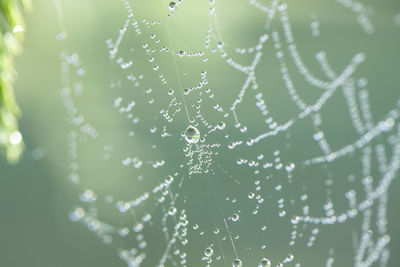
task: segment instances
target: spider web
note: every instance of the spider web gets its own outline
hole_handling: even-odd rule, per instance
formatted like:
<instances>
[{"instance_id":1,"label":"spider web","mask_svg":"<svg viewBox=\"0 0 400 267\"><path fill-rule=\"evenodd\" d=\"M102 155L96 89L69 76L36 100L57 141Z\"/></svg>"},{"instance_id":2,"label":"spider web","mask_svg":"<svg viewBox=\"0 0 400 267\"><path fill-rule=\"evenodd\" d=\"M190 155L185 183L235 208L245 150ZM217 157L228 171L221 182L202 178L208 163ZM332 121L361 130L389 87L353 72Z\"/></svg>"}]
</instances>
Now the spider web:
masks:
<instances>
[{"instance_id":1,"label":"spider web","mask_svg":"<svg viewBox=\"0 0 400 267\"><path fill-rule=\"evenodd\" d=\"M57 36L65 49L61 54L62 97L70 126L68 137L69 172L68 179L78 190L77 206L70 213L70 220L81 223L117 252L120 259L130 266L387 266L389 259L389 243L387 211L389 189L400 168L399 110L400 102L393 101L378 112L372 104L373 88L369 89L368 50L374 52L368 42L352 42L351 38L375 39L376 29L372 21L373 9L360 2L349 0L326 1L335 16L348 16L343 20L352 26L349 34L343 29L331 32L325 21L329 16L311 8L304 11L299 3L272 1L210 1L202 3L183 1L111 1L113 5L119 5L118 13L100 17L112 30L104 44L93 49L97 59L87 63L73 47L79 42L67 28L68 12L61 6L61 0L55 0L61 31ZM349 39L343 47L338 40Z\"/></svg>"}]
</instances>

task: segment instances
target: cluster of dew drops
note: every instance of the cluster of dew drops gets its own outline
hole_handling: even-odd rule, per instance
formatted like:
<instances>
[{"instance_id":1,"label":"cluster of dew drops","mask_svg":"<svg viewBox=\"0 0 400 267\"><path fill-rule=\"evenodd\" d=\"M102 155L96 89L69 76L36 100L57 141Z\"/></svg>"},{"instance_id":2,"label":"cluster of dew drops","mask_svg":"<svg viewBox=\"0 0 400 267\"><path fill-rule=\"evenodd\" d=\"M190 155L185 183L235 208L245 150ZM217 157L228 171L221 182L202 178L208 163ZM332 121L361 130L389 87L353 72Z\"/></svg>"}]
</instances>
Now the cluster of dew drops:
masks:
<instances>
[{"instance_id":1,"label":"cluster of dew drops","mask_svg":"<svg viewBox=\"0 0 400 267\"><path fill-rule=\"evenodd\" d=\"M195 144L199 142L200 138L200 132L195 126L191 125L189 125L186 129L184 133L185 140L190 144ZM264 258L259 261L258 267L272 267L271 262L268 258ZM213 254L214 252L211 246L205 249L204 253L205 257L209 259ZM232 267L242 267L243 265L242 261L239 259L235 259L232 263ZM169 4L169 8L172 12L176 10L177 3L175 2L170 2ZM239 215L235 213L232 217L232 220L235 221L239 220ZM218 124L218 128L223 129L225 126L223 122L222 122ZM180 3L181 1L182 0L177 1Z\"/></svg>"}]
</instances>

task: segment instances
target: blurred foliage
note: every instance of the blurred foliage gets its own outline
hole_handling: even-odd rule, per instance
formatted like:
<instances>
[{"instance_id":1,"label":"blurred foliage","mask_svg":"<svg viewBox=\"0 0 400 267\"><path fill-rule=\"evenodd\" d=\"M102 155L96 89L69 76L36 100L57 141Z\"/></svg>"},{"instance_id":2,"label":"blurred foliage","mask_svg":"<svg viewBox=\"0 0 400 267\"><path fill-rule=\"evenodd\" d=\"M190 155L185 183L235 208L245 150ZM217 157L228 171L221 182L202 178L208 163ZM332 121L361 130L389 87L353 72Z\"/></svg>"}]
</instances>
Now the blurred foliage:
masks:
<instances>
[{"instance_id":1,"label":"blurred foliage","mask_svg":"<svg viewBox=\"0 0 400 267\"><path fill-rule=\"evenodd\" d=\"M31 0L1 0L0 3L0 86L0 148L9 162L14 163L18 161L23 151L23 144L20 132L18 130L18 118L21 113L16 103L13 90L13 83L16 77L16 72L14 68L14 62L13 57L21 51L20 43L23 39L24 23L21 11L31 9Z\"/></svg>"}]
</instances>

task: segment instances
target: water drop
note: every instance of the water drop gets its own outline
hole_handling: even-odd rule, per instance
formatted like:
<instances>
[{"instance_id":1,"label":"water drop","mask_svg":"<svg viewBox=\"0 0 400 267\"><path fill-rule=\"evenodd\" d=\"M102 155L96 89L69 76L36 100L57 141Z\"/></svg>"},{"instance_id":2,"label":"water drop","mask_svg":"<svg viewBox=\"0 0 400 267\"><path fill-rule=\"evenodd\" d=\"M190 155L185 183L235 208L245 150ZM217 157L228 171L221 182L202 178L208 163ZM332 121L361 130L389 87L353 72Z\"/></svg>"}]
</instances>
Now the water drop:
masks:
<instances>
[{"instance_id":1,"label":"water drop","mask_svg":"<svg viewBox=\"0 0 400 267\"><path fill-rule=\"evenodd\" d=\"M165 181L167 185L170 185L173 181L174 180L173 176L169 175L168 175Z\"/></svg>"},{"instance_id":2,"label":"water drop","mask_svg":"<svg viewBox=\"0 0 400 267\"><path fill-rule=\"evenodd\" d=\"M205 249L205 256L208 257L212 256L213 254L213 249L210 247L209 247Z\"/></svg>"},{"instance_id":3,"label":"water drop","mask_svg":"<svg viewBox=\"0 0 400 267\"><path fill-rule=\"evenodd\" d=\"M232 264L233 267L242 267L242 261L239 259L235 259Z\"/></svg>"},{"instance_id":4,"label":"water drop","mask_svg":"<svg viewBox=\"0 0 400 267\"><path fill-rule=\"evenodd\" d=\"M278 11L282 11L286 10L287 6L287 4L283 2L282 2L278 4Z\"/></svg>"},{"instance_id":5,"label":"water drop","mask_svg":"<svg viewBox=\"0 0 400 267\"><path fill-rule=\"evenodd\" d=\"M175 207L171 206L168 211L168 214L171 216L175 215L177 211L177 209Z\"/></svg>"},{"instance_id":6,"label":"water drop","mask_svg":"<svg viewBox=\"0 0 400 267\"><path fill-rule=\"evenodd\" d=\"M182 50L178 52L177 55L181 57L183 57L185 54L186 53Z\"/></svg>"},{"instance_id":7,"label":"water drop","mask_svg":"<svg viewBox=\"0 0 400 267\"><path fill-rule=\"evenodd\" d=\"M90 203L94 202L97 198L97 197L96 193L89 189L87 190L81 194L80 195L80 199L82 202L86 202Z\"/></svg>"},{"instance_id":8,"label":"water drop","mask_svg":"<svg viewBox=\"0 0 400 267\"><path fill-rule=\"evenodd\" d=\"M118 232L119 235L123 237L127 236L129 233L129 228L125 227L123 228L121 228Z\"/></svg>"},{"instance_id":9,"label":"water drop","mask_svg":"<svg viewBox=\"0 0 400 267\"><path fill-rule=\"evenodd\" d=\"M171 11L175 11L176 7L176 2L173 1L169 3L169 8Z\"/></svg>"},{"instance_id":10,"label":"water drop","mask_svg":"<svg viewBox=\"0 0 400 267\"><path fill-rule=\"evenodd\" d=\"M85 211L81 208L80 207L76 208L73 212L71 212L69 216L70 220L76 222L84 218L85 214Z\"/></svg>"},{"instance_id":11,"label":"water drop","mask_svg":"<svg viewBox=\"0 0 400 267\"><path fill-rule=\"evenodd\" d=\"M260 262L258 266L259 267L271 267L271 263L269 259L265 258L263 258Z\"/></svg>"},{"instance_id":12,"label":"water drop","mask_svg":"<svg viewBox=\"0 0 400 267\"><path fill-rule=\"evenodd\" d=\"M199 130L195 127L191 125L186 129L185 134L185 138L188 143L193 144L198 143L198 142L200 138L200 134Z\"/></svg>"},{"instance_id":13,"label":"water drop","mask_svg":"<svg viewBox=\"0 0 400 267\"><path fill-rule=\"evenodd\" d=\"M221 121L222 122L219 122L217 126L219 130L220 129L221 130L225 128L226 126L225 122Z\"/></svg>"}]
</instances>

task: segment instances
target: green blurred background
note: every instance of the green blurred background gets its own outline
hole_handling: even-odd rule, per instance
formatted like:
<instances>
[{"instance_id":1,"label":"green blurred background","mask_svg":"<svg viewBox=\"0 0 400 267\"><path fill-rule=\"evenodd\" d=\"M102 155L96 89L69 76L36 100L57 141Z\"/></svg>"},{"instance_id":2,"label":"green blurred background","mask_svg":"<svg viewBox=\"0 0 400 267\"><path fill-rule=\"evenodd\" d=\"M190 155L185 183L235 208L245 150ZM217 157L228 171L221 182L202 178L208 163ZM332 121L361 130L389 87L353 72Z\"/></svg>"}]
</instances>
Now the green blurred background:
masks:
<instances>
[{"instance_id":1,"label":"green blurred background","mask_svg":"<svg viewBox=\"0 0 400 267\"><path fill-rule=\"evenodd\" d=\"M55 37L60 28L53 0L35 0L33 13L26 15L26 36L23 55L17 58L18 79L15 86L17 99L23 113L20 125L26 145L24 157L19 164L12 166L0 159L0 266L125 266L113 249L101 243L96 236L80 224L70 222L67 215L79 203L78 194L83 187L94 188L103 195L110 193L133 199L144 190L152 187L156 181L137 182L128 177L138 175L130 169L121 169L121 159L133 151L141 156L168 159L172 167L182 161L181 140L164 141L147 136L148 130L153 124L152 119L162 107L161 103L153 113L146 113L147 105L141 106L140 118L144 121L133 142L127 135L130 125L111 108L114 98L120 95L129 99L133 94L138 103L148 100L143 93L136 95L127 89L130 85L123 85L120 91L109 90L110 80L125 76L120 69L110 67L105 40L112 37L114 41L127 17L121 1L63 0L63 14L69 37L65 42L58 42ZM354 15L335 2L314 0L305 2L288 1L288 10L294 30L297 43L305 61L314 72L319 73L313 55L322 49L327 52L335 71L341 70L355 53L364 51L368 60L361 66L357 78L368 77L371 104L375 121L381 120L399 99L400 25L396 25L394 18L400 11L400 3L394 0L377 3L373 1L363 1L374 8L372 19L377 31L371 36L364 35ZM77 189L67 181L67 134L70 128L60 94L61 86L59 53L66 48L69 52L78 52L88 73L83 77L84 93L76 102L86 119L96 125L102 136L98 143L85 144L79 152L82 169L86 182ZM217 1L218 20L224 42L245 47L257 41L256 37L263 29L263 14L248 6L247 1ZM207 4L185 2L170 23L174 48L201 51L204 46L204 33L207 29ZM270 42L266 47L264 62L257 71L260 87L269 89L263 92L273 116L280 122L296 114L295 108L291 106L281 81L273 48ZM216 102L228 108L244 80L228 68L218 56L210 55L206 66L188 60L180 66L191 73L205 68L216 95ZM330 101L323 112L324 126L333 147L340 147L356 139L342 96L337 96ZM347 223L342 229L328 230L318 238L318 247L302 252L305 258L303 266L323 266L313 262L313 257L327 259L326 248L333 243L339 252L349 249L337 266L351 266L351 239L341 241L337 233L351 233L352 228L359 230L357 223ZM260 145L256 150L272 152L291 142L291 158L300 160L317 151L311 144L312 127L310 122L305 122L292 131L288 140L284 138ZM400 200L398 193L399 182L396 178L389 193L388 215L391 255L388 266L400 266L400 230L398 226L400 219L397 206ZM134 1L134 13L138 18L165 19L169 1ZM257 120L253 118L254 100L250 99L239 110L242 121L246 122L250 137L262 131ZM328 165L329 173L338 177L361 171L350 162ZM209 187L196 180L181 193L207 203L208 198L198 192L198 187L210 192ZM100 144L111 142L117 152L109 165L97 166L103 152ZM137 41L131 34L126 40L121 51L128 59L130 48L140 49L143 42L150 41L149 35ZM314 38L310 33L311 14L316 14L321 24L321 36ZM219 161L228 171L238 155L225 151ZM300 83L298 90L308 99L315 99L319 91ZM174 70L167 67L172 62L159 53L160 63L168 77L174 77ZM204 206L197 209L188 209L197 222L209 215ZM143 63L142 73L149 77L146 86L154 86L157 76ZM187 127L183 117L170 128L178 134ZM240 195L240 189L220 183L229 196ZM349 184L338 181L338 200L349 188ZM310 195L322 188L322 184L307 185ZM193 75L185 81L188 85L198 81L199 75ZM158 34L164 42L167 37L165 28L160 28ZM217 122L222 118L209 111L210 121ZM239 156L250 157L257 155L245 149ZM161 148L156 152L148 151L154 142ZM312 204L322 207L324 201L316 198ZM226 130L234 132L231 116ZM249 219L249 231L253 232L254 219ZM290 232L288 225L282 225L281 233ZM287 245L285 241L275 241L286 245L282 250L286 255ZM243 249L243 258L253 254ZM232 167L232 172L239 176L243 174ZM218 218L218 212L210 211L213 218ZM133 59L144 63L145 56ZM203 253L203 246L198 245L199 254ZM162 170L158 174L164 176L169 173ZM157 242L157 236L147 242ZM221 140L222 144L229 144L228 140ZM279 22L275 20L274 25L278 28ZM353 157L359 160L360 153ZM270 223L279 225L279 220ZM294 74L294 79L302 79ZM187 206L198 204L189 202ZM216 136L214 142L220 142ZM113 223L118 224L118 217Z\"/></svg>"}]
</instances>

